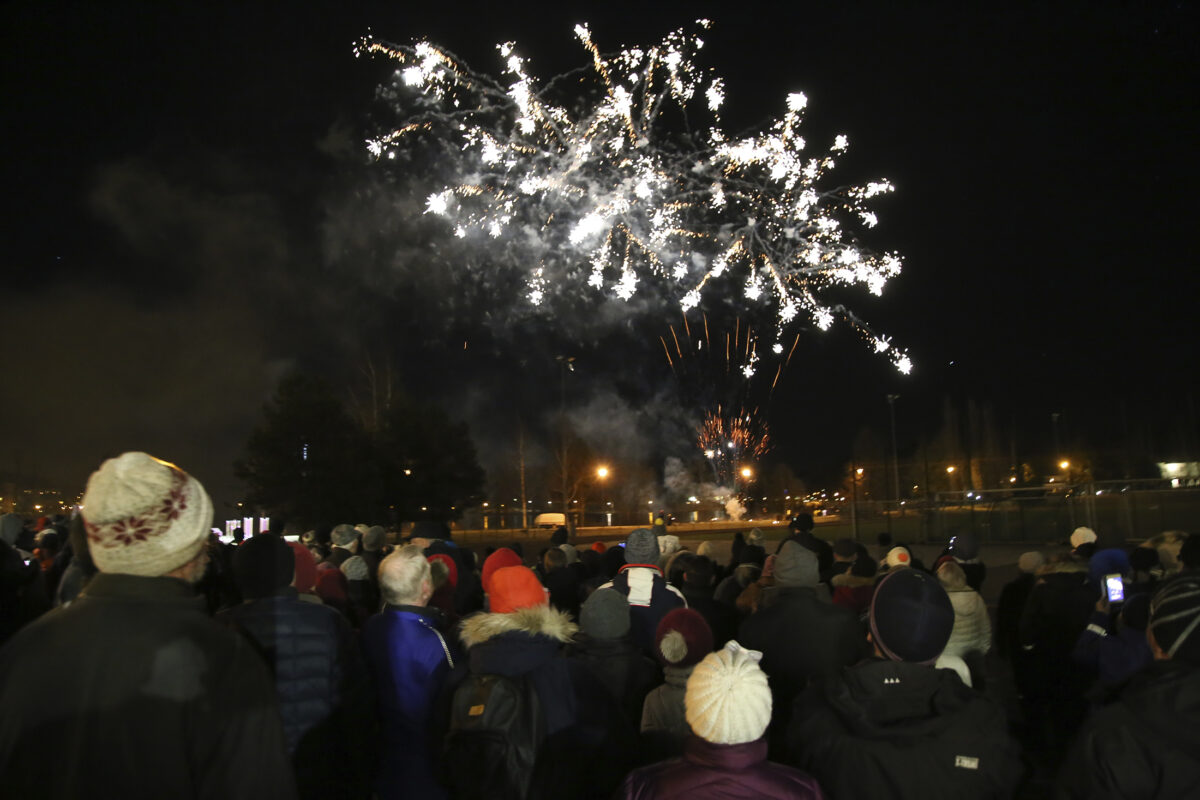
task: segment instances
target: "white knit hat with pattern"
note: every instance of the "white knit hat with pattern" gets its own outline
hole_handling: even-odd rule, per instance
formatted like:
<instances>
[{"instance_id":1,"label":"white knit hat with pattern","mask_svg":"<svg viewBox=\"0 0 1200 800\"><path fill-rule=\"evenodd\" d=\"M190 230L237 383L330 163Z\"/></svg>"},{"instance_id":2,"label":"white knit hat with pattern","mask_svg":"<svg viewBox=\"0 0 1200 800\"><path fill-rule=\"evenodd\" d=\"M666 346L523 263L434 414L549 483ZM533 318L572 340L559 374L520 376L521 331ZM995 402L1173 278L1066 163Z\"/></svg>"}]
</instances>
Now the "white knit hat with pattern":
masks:
<instances>
[{"instance_id":1,"label":"white knit hat with pattern","mask_svg":"<svg viewBox=\"0 0 1200 800\"><path fill-rule=\"evenodd\" d=\"M82 511L90 553L100 572L153 576L161 576L191 561L202 549L210 532L213 515L211 500L200 483L176 466L141 452L128 452L104 462L90 477L82 500Z\"/></svg>"},{"instance_id":2,"label":"white knit hat with pattern","mask_svg":"<svg viewBox=\"0 0 1200 800\"><path fill-rule=\"evenodd\" d=\"M755 741L764 735L771 717L772 697L767 677L758 664L762 656L760 652L743 648L732 639L719 651L710 654L697 664L687 682L685 697L686 720L696 735L713 744L737 744Z\"/></svg>"}]
</instances>

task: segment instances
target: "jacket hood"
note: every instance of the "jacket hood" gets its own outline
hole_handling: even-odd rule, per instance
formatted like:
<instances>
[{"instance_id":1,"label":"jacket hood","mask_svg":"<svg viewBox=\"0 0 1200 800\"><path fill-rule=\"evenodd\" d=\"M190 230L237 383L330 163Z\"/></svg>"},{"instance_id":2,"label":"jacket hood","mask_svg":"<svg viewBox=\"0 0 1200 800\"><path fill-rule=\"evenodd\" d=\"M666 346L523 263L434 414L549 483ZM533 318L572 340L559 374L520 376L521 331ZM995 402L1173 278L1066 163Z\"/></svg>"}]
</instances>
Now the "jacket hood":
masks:
<instances>
[{"instance_id":1,"label":"jacket hood","mask_svg":"<svg viewBox=\"0 0 1200 800\"><path fill-rule=\"evenodd\" d=\"M973 700L972 692L953 671L910 663L873 659L843 671L844 680L832 685L829 697L831 705L851 731L864 738L891 737L902 731L915 736L933 735L947 726L949 717Z\"/></svg>"},{"instance_id":2,"label":"jacket hood","mask_svg":"<svg viewBox=\"0 0 1200 800\"><path fill-rule=\"evenodd\" d=\"M876 579L873 577L862 577L853 575L849 571L835 575L831 578L830 583L833 587L841 587L858 588L866 586L874 586Z\"/></svg>"},{"instance_id":3,"label":"jacket hood","mask_svg":"<svg viewBox=\"0 0 1200 800\"><path fill-rule=\"evenodd\" d=\"M535 636L546 637L560 644L569 643L578 631L578 626L571 621L569 614L547 605L524 608L509 613L482 613L471 616L462 622L459 638L468 649L504 634L517 632Z\"/></svg>"}]
</instances>

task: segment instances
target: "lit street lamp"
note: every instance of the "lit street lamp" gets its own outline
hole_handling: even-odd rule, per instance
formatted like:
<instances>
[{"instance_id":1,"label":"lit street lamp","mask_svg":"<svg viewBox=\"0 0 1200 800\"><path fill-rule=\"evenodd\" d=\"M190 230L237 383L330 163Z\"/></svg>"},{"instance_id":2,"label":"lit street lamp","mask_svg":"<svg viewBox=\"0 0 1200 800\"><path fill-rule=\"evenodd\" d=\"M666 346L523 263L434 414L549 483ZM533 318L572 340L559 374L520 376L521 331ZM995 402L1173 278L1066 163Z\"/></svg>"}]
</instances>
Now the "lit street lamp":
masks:
<instances>
[{"instance_id":1,"label":"lit street lamp","mask_svg":"<svg viewBox=\"0 0 1200 800\"><path fill-rule=\"evenodd\" d=\"M604 482L610 473L607 466L599 465L596 470L597 477L603 487ZM602 488L601 494L602 502L606 515L606 523L610 526L612 521L611 512L608 512L608 505Z\"/></svg>"}]
</instances>

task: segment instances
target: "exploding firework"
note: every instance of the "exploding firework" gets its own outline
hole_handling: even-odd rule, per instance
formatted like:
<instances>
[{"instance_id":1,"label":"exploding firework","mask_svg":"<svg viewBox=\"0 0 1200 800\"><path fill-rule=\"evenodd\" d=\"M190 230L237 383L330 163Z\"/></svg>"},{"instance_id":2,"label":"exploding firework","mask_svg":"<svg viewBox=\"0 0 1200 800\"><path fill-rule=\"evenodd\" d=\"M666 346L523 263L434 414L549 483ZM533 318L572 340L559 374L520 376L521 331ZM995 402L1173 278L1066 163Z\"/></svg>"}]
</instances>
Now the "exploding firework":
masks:
<instances>
[{"instance_id":1,"label":"exploding firework","mask_svg":"<svg viewBox=\"0 0 1200 800\"><path fill-rule=\"evenodd\" d=\"M743 408L728 412L720 406L714 410L706 412L698 432L697 443L712 466L717 483L727 485L735 485L737 474L747 460L761 458L771 447L766 425L757 414L757 410L749 411Z\"/></svg>"},{"instance_id":2,"label":"exploding firework","mask_svg":"<svg viewBox=\"0 0 1200 800\"><path fill-rule=\"evenodd\" d=\"M427 198L426 213L444 217L459 238L480 237L491 258L529 267L526 297L535 306L582 283L604 295L627 301L648 285L665 285L686 313L713 292L739 293L747 303L769 306L774 320L773 353L783 354L785 330L802 314L822 331L842 319L905 374L912 368L908 355L842 304L824 298L834 286L863 286L877 296L902 267L897 253L875 254L859 244L856 233L874 226L877 218L865 201L893 190L887 180L826 190L824 178L848 147L847 137L838 134L827 151L810 155L798 131L808 99L800 92L787 96L785 113L759 133L734 138L723 132L719 112L727 90L724 81L695 63L708 22L701 19L693 32L678 29L653 46L602 55L584 24L574 29L592 64L539 84L512 42L497 46L504 64L499 78L476 72L447 50L423 40L410 46L387 45L369 36L358 43L357 53L384 54L401 64L382 93L396 104L401 123L367 143L371 153L380 160L420 161L411 154L421 141L440 150L430 169L450 169L451 179ZM708 123L693 126L688 110L698 97L708 106ZM559 98L566 85L581 87L581 94L567 101Z\"/></svg>"}]
</instances>

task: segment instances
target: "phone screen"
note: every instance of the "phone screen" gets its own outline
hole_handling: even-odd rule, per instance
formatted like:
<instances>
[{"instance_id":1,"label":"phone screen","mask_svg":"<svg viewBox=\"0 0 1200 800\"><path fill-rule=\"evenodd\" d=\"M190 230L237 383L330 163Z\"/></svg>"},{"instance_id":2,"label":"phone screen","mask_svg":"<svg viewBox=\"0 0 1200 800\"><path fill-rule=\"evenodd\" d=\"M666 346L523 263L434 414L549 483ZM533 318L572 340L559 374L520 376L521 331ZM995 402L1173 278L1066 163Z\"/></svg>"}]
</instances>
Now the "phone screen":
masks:
<instances>
[{"instance_id":1,"label":"phone screen","mask_svg":"<svg viewBox=\"0 0 1200 800\"><path fill-rule=\"evenodd\" d=\"M1107 575L1106 580L1107 596L1110 603L1124 602L1124 590L1122 577L1119 575Z\"/></svg>"}]
</instances>

